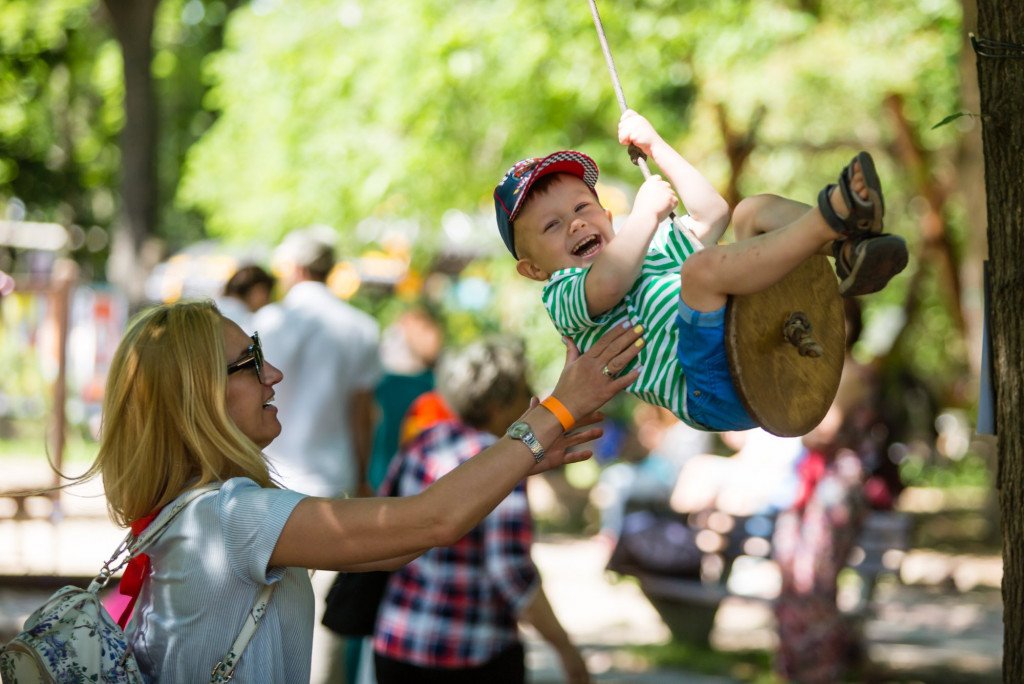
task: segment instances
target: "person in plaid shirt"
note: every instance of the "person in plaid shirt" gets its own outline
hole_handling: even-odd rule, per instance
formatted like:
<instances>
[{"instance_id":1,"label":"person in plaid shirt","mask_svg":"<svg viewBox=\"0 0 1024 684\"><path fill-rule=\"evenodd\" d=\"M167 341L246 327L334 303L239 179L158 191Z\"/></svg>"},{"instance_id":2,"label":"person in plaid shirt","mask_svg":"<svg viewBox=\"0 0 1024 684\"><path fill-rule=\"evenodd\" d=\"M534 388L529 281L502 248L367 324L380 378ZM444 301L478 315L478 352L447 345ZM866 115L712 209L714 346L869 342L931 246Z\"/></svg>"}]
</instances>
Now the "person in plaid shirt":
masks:
<instances>
[{"instance_id":1,"label":"person in plaid shirt","mask_svg":"<svg viewBox=\"0 0 1024 684\"><path fill-rule=\"evenodd\" d=\"M579 684L591 681L584 662L556 617L544 593L538 571L530 556L533 528L524 481L476 527L454 545L432 549L392 574L380 607L374 638L376 676L379 683L457 682L520 683L525 681L524 649L519 636L518 621L530 622L553 647L562 661L569 683ZM380 490L406 496L418 494L438 479L494 443L531 403L521 342L494 337L445 356L437 370L438 393L454 414L422 429L403 444Z\"/></svg>"}]
</instances>

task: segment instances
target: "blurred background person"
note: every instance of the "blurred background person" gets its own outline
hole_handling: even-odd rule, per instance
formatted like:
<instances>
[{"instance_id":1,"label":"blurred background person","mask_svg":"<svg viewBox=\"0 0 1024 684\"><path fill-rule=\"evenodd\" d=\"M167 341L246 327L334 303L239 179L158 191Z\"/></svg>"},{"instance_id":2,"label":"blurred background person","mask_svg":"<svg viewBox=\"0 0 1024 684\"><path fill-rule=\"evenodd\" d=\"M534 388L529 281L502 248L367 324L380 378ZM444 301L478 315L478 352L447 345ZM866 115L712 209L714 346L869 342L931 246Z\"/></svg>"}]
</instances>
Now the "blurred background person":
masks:
<instances>
[{"instance_id":1,"label":"blurred background person","mask_svg":"<svg viewBox=\"0 0 1024 684\"><path fill-rule=\"evenodd\" d=\"M399 446L399 435L403 419L412 402L421 395L434 389L434 368L443 346L444 334L442 326L435 316L427 308L417 307L403 312L382 334L380 358L384 372L373 393L377 409L377 417L367 475L369 494L377 491Z\"/></svg>"},{"instance_id":2,"label":"blurred background person","mask_svg":"<svg viewBox=\"0 0 1024 684\"><path fill-rule=\"evenodd\" d=\"M247 333L253 333L252 321L253 315L264 306L270 303L276 278L258 265L248 264L240 267L226 282L221 295L215 301L222 315L238 324Z\"/></svg>"},{"instance_id":3,"label":"blurred background person","mask_svg":"<svg viewBox=\"0 0 1024 684\"><path fill-rule=\"evenodd\" d=\"M285 426L281 435L266 452L280 481L285 487L314 496L354 495L366 474L373 428L374 403L373 392L381 376L379 353L379 326L372 317L338 298L325 283L335 263L336 231L326 226L314 226L289 233L274 252L273 261L285 294L281 301L262 308L252 320L268 357L273 358L286 377L277 389L281 422Z\"/></svg>"},{"instance_id":4,"label":"blurred background person","mask_svg":"<svg viewBox=\"0 0 1024 684\"><path fill-rule=\"evenodd\" d=\"M600 538L612 546L622 530L623 519L630 504L662 504L667 505L681 470L687 461L695 455L708 453L713 445L714 433L700 431L686 425L666 409L645 403L638 403L632 415L637 440L643 450L639 459L618 461L604 469L591 493L591 500L600 512Z\"/></svg>"},{"instance_id":5,"label":"blurred background person","mask_svg":"<svg viewBox=\"0 0 1024 684\"><path fill-rule=\"evenodd\" d=\"M444 331L436 317L427 308L415 307L402 312L382 333L380 351L383 374L374 391L376 407L376 426L373 437L366 482L360 485L360 494L371 495L378 490L399 447L401 429L408 410L417 398L434 390L434 367L443 347ZM344 670L348 683L372 684L372 638L346 637L344 648Z\"/></svg>"},{"instance_id":6,"label":"blurred background person","mask_svg":"<svg viewBox=\"0 0 1024 684\"><path fill-rule=\"evenodd\" d=\"M259 310L252 320L267 356L284 372L284 380L275 388L282 433L265 451L277 481L284 487L309 495L323 497L354 496L366 476L374 423L374 390L380 378L379 326L372 317L340 299L325 284L334 266L337 235L332 228L320 225L294 231L286 236L273 254L273 264L285 293L282 299ZM342 667L341 643L338 637L320 624L325 598L336 573L319 573L313 577L316 606L314 652L331 654L316 661L322 669L313 672L312 681L322 681L331 676L327 671Z\"/></svg>"},{"instance_id":7,"label":"blurred background person","mask_svg":"<svg viewBox=\"0 0 1024 684\"><path fill-rule=\"evenodd\" d=\"M823 421L803 439L804 454L799 465L800 485L793 505L778 516L772 546L782 577L781 592L774 606L779 638L775 661L776 672L788 681L818 683L842 681L848 670L858 664L862 642L856 622L846 619L837 605L838 577L858 539L868 509L891 509L901 488L894 465L885 454L889 432L880 410L881 382L876 367L856 361L850 353L862 330L860 305L856 299L846 298L844 302L847 332L846 357L837 395Z\"/></svg>"},{"instance_id":8,"label":"blurred background person","mask_svg":"<svg viewBox=\"0 0 1024 684\"><path fill-rule=\"evenodd\" d=\"M520 621L531 624L558 654L570 684L581 684L591 681L582 658L555 615L541 586L541 578L530 556L534 527L523 482L480 524L455 545L433 550L391 574L376 624L374 643L376 677L379 684L415 684L419 682L521 684L526 678L525 654L518 627ZM517 339L491 338L444 355L437 369L438 392L457 417L430 424L400 448L381 490L396 490L398 495L414 495L500 438L529 406L532 394L527 379L523 345Z\"/></svg>"}]
</instances>

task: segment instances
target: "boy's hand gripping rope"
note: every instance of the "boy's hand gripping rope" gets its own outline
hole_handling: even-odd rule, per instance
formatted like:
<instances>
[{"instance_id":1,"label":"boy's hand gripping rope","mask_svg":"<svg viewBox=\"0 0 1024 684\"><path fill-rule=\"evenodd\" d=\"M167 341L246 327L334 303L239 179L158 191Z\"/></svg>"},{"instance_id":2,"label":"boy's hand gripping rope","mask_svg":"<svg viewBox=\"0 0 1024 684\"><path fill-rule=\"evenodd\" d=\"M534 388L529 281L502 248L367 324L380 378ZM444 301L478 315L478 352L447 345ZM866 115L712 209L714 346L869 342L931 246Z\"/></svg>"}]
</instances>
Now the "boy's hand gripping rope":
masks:
<instances>
[{"instance_id":1,"label":"boy's hand gripping rope","mask_svg":"<svg viewBox=\"0 0 1024 684\"><path fill-rule=\"evenodd\" d=\"M588 0L597 33L620 108L620 113L625 113L628 108L614 62L606 37L595 0ZM646 155L636 145L630 144L628 150L632 162L640 168L645 179L650 177L651 173L646 161ZM684 234L692 244L694 251L702 249L703 245L694 233L684 225L677 223L675 213L671 212L669 216L673 226Z\"/></svg>"}]
</instances>

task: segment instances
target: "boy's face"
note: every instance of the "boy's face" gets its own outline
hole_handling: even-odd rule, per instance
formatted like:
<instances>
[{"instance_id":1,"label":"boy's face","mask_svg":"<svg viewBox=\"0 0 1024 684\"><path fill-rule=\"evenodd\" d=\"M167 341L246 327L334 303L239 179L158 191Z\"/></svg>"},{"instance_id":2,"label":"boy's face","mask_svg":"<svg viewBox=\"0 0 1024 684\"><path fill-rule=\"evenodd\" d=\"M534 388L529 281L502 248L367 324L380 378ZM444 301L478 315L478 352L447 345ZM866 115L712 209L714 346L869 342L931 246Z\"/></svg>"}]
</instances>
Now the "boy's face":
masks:
<instances>
[{"instance_id":1,"label":"boy's face","mask_svg":"<svg viewBox=\"0 0 1024 684\"><path fill-rule=\"evenodd\" d=\"M588 266L613 238L611 213L603 208L587 184L581 179L570 174L559 173L545 191L530 197L516 219L514 227L516 251L520 257L516 265L519 273L534 280L543 281L559 269Z\"/></svg>"}]
</instances>

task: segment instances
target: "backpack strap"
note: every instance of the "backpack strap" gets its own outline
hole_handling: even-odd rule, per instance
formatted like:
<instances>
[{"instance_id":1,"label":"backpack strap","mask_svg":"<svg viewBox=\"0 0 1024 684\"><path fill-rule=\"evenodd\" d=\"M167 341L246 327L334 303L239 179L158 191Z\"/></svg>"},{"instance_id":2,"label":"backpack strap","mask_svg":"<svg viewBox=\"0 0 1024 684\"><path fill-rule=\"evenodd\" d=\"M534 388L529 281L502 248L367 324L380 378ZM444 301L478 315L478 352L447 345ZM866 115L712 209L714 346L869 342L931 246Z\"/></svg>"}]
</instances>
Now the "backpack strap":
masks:
<instances>
[{"instance_id":1,"label":"backpack strap","mask_svg":"<svg viewBox=\"0 0 1024 684\"><path fill-rule=\"evenodd\" d=\"M91 584L88 590L95 593L109 581L112 575L125 566L132 559L143 555L142 550L157 539L180 512L191 503L207 493L218 490L222 483L216 482L192 489L177 499L167 515L157 515L158 524L147 526L145 530L137 535L129 532ZM260 621L264 616L271 597L276 587L276 583L263 586L258 596L230 650L211 671L211 683L229 682L232 678L239 659L254 635ZM117 562L127 551L127 556L121 562Z\"/></svg>"},{"instance_id":2,"label":"backpack strap","mask_svg":"<svg viewBox=\"0 0 1024 684\"><path fill-rule=\"evenodd\" d=\"M116 573L124 568L134 556L138 555L144 547L153 542L186 506L204 494L219 489L222 483L210 483L191 490L179 497L166 516L156 516L160 519L158 525L148 527L140 536L129 531L110 557L102 566L98 574L89 585L88 591L95 593L104 588Z\"/></svg>"},{"instance_id":3,"label":"backpack strap","mask_svg":"<svg viewBox=\"0 0 1024 684\"><path fill-rule=\"evenodd\" d=\"M182 510L195 500L208 493L220 489L222 483L216 482L207 484L190 490L178 497L171 508L168 515L164 516L158 515L154 522L160 521L155 525L151 524L143 532L138 535L129 534L129 540L127 547L131 556L135 556L147 546L156 540Z\"/></svg>"},{"instance_id":4,"label":"backpack strap","mask_svg":"<svg viewBox=\"0 0 1024 684\"><path fill-rule=\"evenodd\" d=\"M219 683L228 682L232 679L239 660L255 633L260 621L265 614L271 597L278 584L274 583L263 587L243 625L242 629L228 653L216 664L211 672L211 683Z\"/></svg>"},{"instance_id":5,"label":"backpack strap","mask_svg":"<svg viewBox=\"0 0 1024 684\"><path fill-rule=\"evenodd\" d=\"M156 519L161 518L162 510L158 510L143 518L132 522L130 529L133 536L128 545L130 554L119 585L119 592L123 595L129 596L130 600L118 620L118 626L125 629L141 591L142 585L149 574L151 566L149 556L140 550L154 541L168 526L173 519L192 502L206 494L219 489L220 483L212 483L187 492L173 505L168 514L164 515L159 525L153 527L152 524Z\"/></svg>"}]
</instances>

